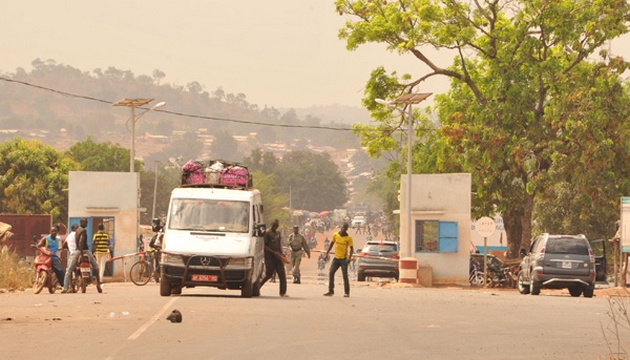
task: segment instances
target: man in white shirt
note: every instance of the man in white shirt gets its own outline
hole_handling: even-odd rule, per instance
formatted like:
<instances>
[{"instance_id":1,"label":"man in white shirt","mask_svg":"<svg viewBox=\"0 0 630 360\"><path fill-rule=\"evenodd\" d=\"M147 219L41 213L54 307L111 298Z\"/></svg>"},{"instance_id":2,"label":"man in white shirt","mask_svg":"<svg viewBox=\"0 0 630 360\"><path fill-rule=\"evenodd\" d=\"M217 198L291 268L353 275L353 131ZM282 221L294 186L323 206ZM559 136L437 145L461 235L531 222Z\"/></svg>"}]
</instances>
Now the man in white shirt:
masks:
<instances>
[{"instance_id":1,"label":"man in white shirt","mask_svg":"<svg viewBox=\"0 0 630 360\"><path fill-rule=\"evenodd\" d=\"M73 224L71 227L71 231L68 235L65 240L69 253L68 255L71 255L77 251L77 246L76 241L75 232L78 226L77 224Z\"/></svg>"},{"instance_id":2,"label":"man in white shirt","mask_svg":"<svg viewBox=\"0 0 630 360\"><path fill-rule=\"evenodd\" d=\"M69 253L68 256L68 262L64 279L64 287L61 293L67 293L71 290L70 286L71 276L71 272L75 269L80 253L78 250L76 239L76 230L79 226L76 224L71 225L71 231L66 238L64 247L67 247Z\"/></svg>"}]
</instances>

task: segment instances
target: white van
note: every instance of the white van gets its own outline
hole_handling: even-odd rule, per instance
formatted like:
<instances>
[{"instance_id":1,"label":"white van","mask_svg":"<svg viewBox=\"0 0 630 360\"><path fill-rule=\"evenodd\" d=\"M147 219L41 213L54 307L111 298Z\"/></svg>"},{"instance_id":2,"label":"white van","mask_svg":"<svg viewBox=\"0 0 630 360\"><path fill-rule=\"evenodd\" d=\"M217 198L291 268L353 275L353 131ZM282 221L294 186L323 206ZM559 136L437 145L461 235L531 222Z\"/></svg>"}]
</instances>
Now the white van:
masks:
<instances>
[{"instance_id":1,"label":"white van","mask_svg":"<svg viewBox=\"0 0 630 360\"><path fill-rule=\"evenodd\" d=\"M195 184L176 188L172 192L165 226L162 247L160 293L162 297L180 293L184 287L208 286L223 289L241 290L241 297L260 296L260 283L263 271L264 245L263 233L265 229L260 191L246 187L227 187L216 184Z\"/></svg>"}]
</instances>

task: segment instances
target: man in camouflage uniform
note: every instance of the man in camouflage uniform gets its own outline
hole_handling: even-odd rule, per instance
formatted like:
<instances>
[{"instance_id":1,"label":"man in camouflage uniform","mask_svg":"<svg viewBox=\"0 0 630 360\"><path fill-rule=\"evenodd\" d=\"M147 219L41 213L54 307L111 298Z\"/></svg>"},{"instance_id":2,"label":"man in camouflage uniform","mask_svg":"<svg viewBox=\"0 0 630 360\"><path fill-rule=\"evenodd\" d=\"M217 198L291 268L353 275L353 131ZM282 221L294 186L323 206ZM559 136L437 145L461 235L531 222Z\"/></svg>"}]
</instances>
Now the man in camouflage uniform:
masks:
<instances>
[{"instance_id":1,"label":"man in camouflage uniform","mask_svg":"<svg viewBox=\"0 0 630 360\"><path fill-rule=\"evenodd\" d=\"M289 246L292 252L291 262L292 274L294 279L293 282L295 284L301 284L300 277L300 266L304 251L310 260L310 249L306 240L304 236L299 233L299 226L295 225L293 228L293 233L289 236L288 240Z\"/></svg>"}]
</instances>

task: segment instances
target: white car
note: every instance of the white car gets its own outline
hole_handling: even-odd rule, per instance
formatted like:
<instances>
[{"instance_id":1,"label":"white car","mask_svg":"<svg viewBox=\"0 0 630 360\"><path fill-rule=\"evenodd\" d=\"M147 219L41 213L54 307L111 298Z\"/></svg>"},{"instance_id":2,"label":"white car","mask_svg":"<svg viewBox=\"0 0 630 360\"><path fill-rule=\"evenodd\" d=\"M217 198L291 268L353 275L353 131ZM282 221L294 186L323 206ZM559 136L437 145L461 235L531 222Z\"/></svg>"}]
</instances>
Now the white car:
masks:
<instances>
[{"instance_id":1,"label":"white car","mask_svg":"<svg viewBox=\"0 0 630 360\"><path fill-rule=\"evenodd\" d=\"M364 216L355 216L352 221L352 225L351 223L352 228L355 228L359 226L364 227L365 227L366 223L366 220Z\"/></svg>"}]
</instances>

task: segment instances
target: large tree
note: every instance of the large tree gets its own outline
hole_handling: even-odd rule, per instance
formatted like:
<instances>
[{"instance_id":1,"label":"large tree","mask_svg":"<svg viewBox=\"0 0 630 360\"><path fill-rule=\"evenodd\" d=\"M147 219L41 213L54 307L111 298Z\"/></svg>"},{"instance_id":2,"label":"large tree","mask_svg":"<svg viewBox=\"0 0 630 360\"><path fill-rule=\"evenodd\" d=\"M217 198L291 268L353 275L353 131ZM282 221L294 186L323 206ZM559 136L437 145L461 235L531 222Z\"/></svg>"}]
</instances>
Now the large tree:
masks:
<instances>
[{"instance_id":1,"label":"large tree","mask_svg":"<svg viewBox=\"0 0 630 360\"><path fill-rule=\"evenodd\" d=\"M452 80L449 94L436 96L436 109L441 127L437 133L420 125L417 136L426 143L414 145L414 170L428 172L468 171L473 174L473 213L478 216L501 212L508 236L508 256L515 256L521 246L528 246L531 236L535 198L554 182L551 172L580 185L582 211L603 195L602 190L607 181L613 190L606 190L606 196L616 196L628 190L627 170L613 162L627 163L629 154L621 134L627 134L627 93L618 78L628 65L617 59L597 63L592 58L606 42L626 33L630 7L625 0L592 1L588 0L493 0L484 2L451 0L402 0L389 2L384 0L337 0L337 12L353 16L340 32L350 50L369 42L384 43L389 50L412 56L427 70L415 79L408 75L386 74L384 70L374 71L366 89L365 105L380 124L369 128L357 126L365 145L371 146L372 153L395 148L396 142L388 139L392 125L391 112L375 102L376 98L393 99L405 92L411 92L427 78L444 75ZM455 52L452 64L438 64L427 51L429 47ZM600 160L596 167L584 166L579 160ZM616 185L609 182L613 179L620 180ZM588 182L597 178L596 185ZM605 173L605 179L596 177Z\"/></svg>"},{"instance_id":2,"label":"large tree","mask_svg":"<svg viewBox=\"0 0 630 360\"><path fill-rule=\"evenodd\" d=\"M87 171L129 172L129 150L124 148L117 144L113 144L110 142L97 143L90 137L85 141L76 143L70 147L66 155L82 165L82 170ZM143 165L141 161L135 160L135 168L138 169Z\"/></svg>"},{"instance_id":3,"label":"large tree","mask_svg":"<svg viewBox=\"0 0 630 360\"><path fill-rule=\"evenodd\" d=\"M51 214L54 222L66 222L68 214L68 172L81 169L79 164L65 157L51 146L45 145L39 141L28 141L17 137L7 141L0 143L0 190L0 206L2 212L20 214Z\"/></svg>"},{"instance_id":4,"label":"large tree","mask_svg":"<svg viewBox=\"0 0 630 360\"><path fill-rule=\"evenodd\" d=\"M282 193L280 188L277 186L274 174L266 174L260 171L254 171L252 174L254 187L260 191L263 204L264 204L264 216L265 222L269 228L273 220L278 219L281 224L287 224L290 219L290 213L286 210L289 202L289 195Z\"/></svg>"},{"instance_id":5,"label":"large tree","mask_svg":"<svg viewBox=\"0 0 630 360\"><path fill-rule=\"evenodd\" d=\"M243 164L248 167L250 171L261 171L265 174L273 174L278 166L279 161L271 151L264 152L259 148L252 150L250 156L243 158Z\"/></svg>"},{"instance_id":6,"label":"large tree","mask_svg":"<svg viewBox=\"0 0 630 360\"><path fill-rule=\"evenodd\" d=\"M343 206L348 200L346 181L340 170L327 154L319 154L308 151L293 151L284 155L276 173L276 180L283 193L291 195L291 208L317 212L325 210L331 210Z\"/></svg>"}]
</instances>

